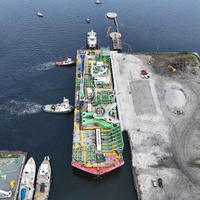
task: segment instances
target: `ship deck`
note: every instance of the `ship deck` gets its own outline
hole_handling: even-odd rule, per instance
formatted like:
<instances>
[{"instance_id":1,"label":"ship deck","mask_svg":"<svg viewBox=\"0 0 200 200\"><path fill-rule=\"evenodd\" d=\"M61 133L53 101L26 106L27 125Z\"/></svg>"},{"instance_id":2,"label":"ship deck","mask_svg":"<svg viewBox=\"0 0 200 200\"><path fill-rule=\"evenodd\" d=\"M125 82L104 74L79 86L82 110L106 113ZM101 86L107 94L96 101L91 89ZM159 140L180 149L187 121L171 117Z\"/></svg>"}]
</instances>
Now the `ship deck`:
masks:
<instances>
[{"instance_id":1,"label":"ship deck","mask_svg":"<svg viewBox=\"0 0 200 200\"><path fill-rule=\"evenodd\" d=\"M45 183L45 188L44 192L40 192L40 189L41 185L40 184L36 184L35 195L34 196L34 200L43 200L48 198L49 196L50 189L51 183Z\"/></svg>"},{"instance_id":2,"label":"ship deck","mask_svg":"<svg viewBox=\"0 0 200 200\"><path fill-rule=\"evenodd\" d=\"M36 185L35 191L34 200L41 200L48 199L50 191L51 185L51 177L52 179L51 172L51 166L48 160L44 160L41 164L38 171ZM41 192L41 185L44 185L42 186L43 188ZM42 172L42 174L41 175L41 171L44 171L46 172Z\"/></svg>"},{"instance_id":3,"label":"ship deck","mask_svg":"<svg viewBox=\"0 0 200 200\"><path fill-rule=\"evenodd\" d=\"M74 116L73 148L72 153L72 160L71 164L75 167L92 174L98 175L106 173L123 165L124 163L122 154L124 145L120 124L118 118L117 106L114 94L110 61L110 50L107 48L102 48L99 50L77 50L76 78L75 97Z\"/></svg>"}]
</instances>

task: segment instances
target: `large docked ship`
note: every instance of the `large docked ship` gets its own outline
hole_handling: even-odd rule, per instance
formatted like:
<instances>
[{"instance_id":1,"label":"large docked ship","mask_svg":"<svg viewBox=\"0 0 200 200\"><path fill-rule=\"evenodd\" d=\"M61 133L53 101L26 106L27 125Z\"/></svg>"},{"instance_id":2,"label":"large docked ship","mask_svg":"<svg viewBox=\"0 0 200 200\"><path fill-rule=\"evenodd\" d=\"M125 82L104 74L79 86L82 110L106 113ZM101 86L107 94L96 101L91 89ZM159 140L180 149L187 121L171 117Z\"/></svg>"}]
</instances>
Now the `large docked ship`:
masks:
<instances>
[{"instance_id":1,"label":"large docked ship","mask_svg":"<svg viewBox=\"0 0 200 200\"><path fill-rule=\"evenodd\" d=\"M110 49L109 48L102 48L99 50L78 50L77 53L76 76L75 96L74 117L73 147L72 150L72 166L95 175L102 175L123 165L124 164L123 157L123 150L124 146L120 123L118 117L117 106L113 86L110 62Z\"/></svg>"}]
</instances>

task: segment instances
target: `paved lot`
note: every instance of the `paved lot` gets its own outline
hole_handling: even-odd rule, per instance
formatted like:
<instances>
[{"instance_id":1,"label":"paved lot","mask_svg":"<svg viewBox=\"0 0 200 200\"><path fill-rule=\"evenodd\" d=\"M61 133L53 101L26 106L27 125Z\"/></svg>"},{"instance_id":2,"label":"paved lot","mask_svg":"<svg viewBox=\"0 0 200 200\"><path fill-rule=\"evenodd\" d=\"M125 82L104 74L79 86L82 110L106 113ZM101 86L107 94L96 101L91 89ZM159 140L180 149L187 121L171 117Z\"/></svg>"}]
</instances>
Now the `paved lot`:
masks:
<instances>
[{"instance_id":1,"label":"paved lot","mask_svg":"<svg viewBox=\"0 0 200 200\"><path fill-rule=\"evenodd\" d=\"M5 191L13 191L13 195L12 198L7 198L10 200L12 199L13 200L16 192L15 190L16 190L17 185L19 178L21 167L23 162L25 158L24 154L17 158L0 158L0 172L2 172L1 176L0 177L0 189ZM10 185L10 181L15 181L15 185L13 189L14 190L12 190ZM16 160L17 162L17 163L15 162Z\"/></svg>"},{"instance_id":2,"label":"paved lot","mask_svg":"<svg viewBox=\"0 0 200 200\"><path fill-rule=\"evenodd\" d=\"M133 103L135 111L136 114L139 115L144 115L142 114L148 113L154 115L156 114L156 110L154 102L152 95L150 86L148 81L131 81L130 83L130 87L132 95Z\"/></svg>"}]
</instances>

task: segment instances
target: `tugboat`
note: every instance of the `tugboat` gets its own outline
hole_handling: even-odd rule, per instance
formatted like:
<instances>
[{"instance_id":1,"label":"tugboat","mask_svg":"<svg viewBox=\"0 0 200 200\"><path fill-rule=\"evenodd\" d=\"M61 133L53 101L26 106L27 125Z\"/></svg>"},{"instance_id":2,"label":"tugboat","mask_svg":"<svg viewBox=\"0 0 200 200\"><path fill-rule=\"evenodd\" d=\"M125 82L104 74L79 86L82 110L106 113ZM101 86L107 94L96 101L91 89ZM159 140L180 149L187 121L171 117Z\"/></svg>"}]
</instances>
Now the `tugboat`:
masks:
<instances>
[{"instance_id":1,"label":"tugboat","mask_svg":"<svg viewBox=\"0 0 200 200\"><path fill-rule=\"evenodd\" d=\"M34 189L35 191L34 186L36 171L36 165L34 159L31 157L26 164L23 170L22 177L20 185L19 196L17 197L21 200L21 199L25 200L29 200L33 199Z\"/></svg>"},{"instance_id":2,"label":"tugboat","mask_svg":"<svg viewBox=\"0 0 200 200\"><path fill-rule=\"evenodd\" d=\"M66 58L68 59L64 61L57 61L56 64L58 66L65 66L72 65L76 63L76 61L74 61L70 58Z\"/></svg>"},{"instance_id":3,"label":"tugboat","mask_svg":"<svg viewBox=\"0 0 200 200\"><path fill-rule=\"evenodd\" d=\"M39 12L35 14L37 14L37 16L42 17L43 17L43 14Z\"/></svg>"},{"instance_id":4,"label":"tugboat","mask_svg":"<svg viewBox=\"0 0 200 200\"><path fill-rule=\"evenodd\" d=\"M87 35L87 48L90 49L96 49L97 47L97 35L96 31L92 30L88 32Z\"/></svg>"},{"instance_id":5,"label":"tugboat","mask_svg":"<svg viewBox=\"0 0 200 200\"><path fill-rule=\"evenodd\" d=\"M87 23L90 23L90 21L88 17L86 20Z\"/></svg>"},{"instance_id":6,"label":"tugboat","mask_svg":"<svg viewBox=\"0 0 200 200\"><path fill-rule=\"evenodd\" d=\"M59 114L63 114L71 112L73 110L73 106L69 104L69 100L64 97L63 102L64 103L58 104L52 104L43 106L43 111L45 112Z\"/></svg>"},{"instance_id":7,"label":"tugboat","mask_svg":"<svg viewBox=\"0 0 200 200\"><path fill-rule=\"evenodd\" d=\"M45 157L39 168L37 176L36 189L35 193L34 200L44 200L49 198L49 195L51 183L51 171L50 160L49 156L45 156Z\"/></svg>"}]
</instances>

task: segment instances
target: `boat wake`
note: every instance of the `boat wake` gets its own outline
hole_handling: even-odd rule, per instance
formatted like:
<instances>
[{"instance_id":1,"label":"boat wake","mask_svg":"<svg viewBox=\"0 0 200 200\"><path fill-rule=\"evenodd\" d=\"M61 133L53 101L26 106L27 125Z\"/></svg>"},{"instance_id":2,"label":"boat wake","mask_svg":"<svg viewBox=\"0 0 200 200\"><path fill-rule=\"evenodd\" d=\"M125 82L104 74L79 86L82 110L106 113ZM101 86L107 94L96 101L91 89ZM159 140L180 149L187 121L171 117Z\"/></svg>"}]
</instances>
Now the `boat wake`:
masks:
<instances>
[{"instance_id":1,"label":"boat wake","mask_svg":"<svg viewBox=\"0 0 200 200\"><path fill-rule=\"evenodd\" d=\"M34 70L39 71L45 71L50 69L54 67L55 67L55 62L49 62L47 63L46 63L34 66L33 68L32 66L33 72Z\"/></svg>"},{"instance_id":2,"label":"boat wake","mask_svg":"<svg viewBox=\"0 0 200 200\"><path fill-rule=\"evenodd\" d=\"M27 67L22 67L21 69L17 70L15 74L13 75L16 77L20 80L24 79L24 76L28 76L28 77L32 76L37 75L42 72L45 71L49 70L55 67L55 63L53 62L47 62L49 63L45 63L33 66Z\"/></svg>"},{"instance_id":3,"label":"boat wake","mask_svg":"<svg viewBox=\"0 0 200 200\"><path fill-rule=\"evenodd\" d=\"M27 100L29 99L25 99L22 101L16 100L12 100L1 106L0 107L1 110L3 110L3 109L9 112L9 114L14 115L16 115L21 116L30 114L39 113L42 109L41 110L42 106L42 105L34 103L36 102L31 102Z\"/></svg>"}]
</instances>

